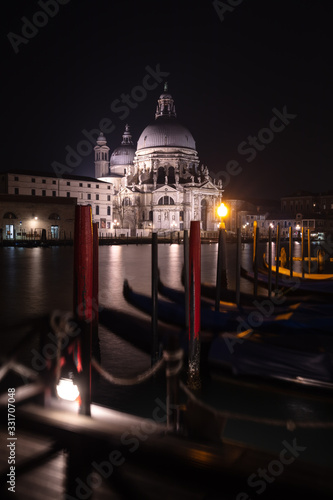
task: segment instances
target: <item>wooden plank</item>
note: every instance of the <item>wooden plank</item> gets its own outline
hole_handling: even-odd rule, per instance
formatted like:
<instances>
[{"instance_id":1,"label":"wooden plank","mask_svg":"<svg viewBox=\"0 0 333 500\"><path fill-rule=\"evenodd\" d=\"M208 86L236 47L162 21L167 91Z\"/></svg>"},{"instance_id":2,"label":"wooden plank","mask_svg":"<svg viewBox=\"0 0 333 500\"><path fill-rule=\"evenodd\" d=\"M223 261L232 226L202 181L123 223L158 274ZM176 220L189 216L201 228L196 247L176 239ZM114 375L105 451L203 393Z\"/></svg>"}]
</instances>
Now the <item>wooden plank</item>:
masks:
<instances>
[{"instance_id":1,"label":"wooden plank","mask_svg":"<svg viewBox=\"0 0 333 500\"><path fill-rule=\"evenodd\" d=\"M153 463L159 467L167 466L173 470L186 467L202 476L206 474L227 474L235 477L245 474L251 474L254 469L276 458L273 454L255 450L241 445L222 445L197 442L164 433L158 429L150 433L149 438L141 441L139 446L135 453L127 453L126 460L145 463ZM134 420L139 425L146 420L132 417L128 420L124 414L107 423L87 416L65 413L57 410L38 407L31 404L19 409L20 422L26 425L31 425L42 433L49 433L65 442L69 445L73 442L84 442L87 448L93 443L96 450L96 461L100 452L103 457L105 450L120 449L122 436L128 435L131 428L128 424ZM315 479L320 479L323 490L328 489L333 495L333 486L331 480L331 470L311 464L306 464L299 460L285 472L281 480L289 484L296 481L298 487L310 488Z\"/></svg>"}]
</instances>

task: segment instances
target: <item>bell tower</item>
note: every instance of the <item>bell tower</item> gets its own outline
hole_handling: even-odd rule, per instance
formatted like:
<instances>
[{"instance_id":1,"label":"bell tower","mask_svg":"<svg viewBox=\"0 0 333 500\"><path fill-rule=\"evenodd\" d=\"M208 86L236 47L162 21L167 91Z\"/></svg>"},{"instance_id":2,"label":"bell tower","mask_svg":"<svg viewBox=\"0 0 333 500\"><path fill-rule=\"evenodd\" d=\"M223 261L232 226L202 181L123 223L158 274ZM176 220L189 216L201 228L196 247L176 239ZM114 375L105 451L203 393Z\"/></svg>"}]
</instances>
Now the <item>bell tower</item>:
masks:
<instances>
[{"instance_id":1,"label":"bell tower","mask_svg":"<svg viewBox=\"0 0 333 500\"><path fill-rule=\"evenodd\" d=\"M109 175L109 153L110 149L107 145L106 138L101 131L97 140L97 144L94 148L95 154L95 177L98 178L105 177Z\"/></svg>"}]
</instances>

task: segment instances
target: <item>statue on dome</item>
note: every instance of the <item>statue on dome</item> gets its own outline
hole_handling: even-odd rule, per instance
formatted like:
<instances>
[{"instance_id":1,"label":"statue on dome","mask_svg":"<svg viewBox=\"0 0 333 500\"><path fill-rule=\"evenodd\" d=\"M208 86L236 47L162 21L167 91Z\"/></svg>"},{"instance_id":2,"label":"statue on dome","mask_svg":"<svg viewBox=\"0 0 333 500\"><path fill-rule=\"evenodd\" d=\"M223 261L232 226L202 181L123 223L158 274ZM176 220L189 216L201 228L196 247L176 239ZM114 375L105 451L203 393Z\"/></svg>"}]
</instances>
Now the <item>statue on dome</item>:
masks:
<instances>
[{"instance_id":1,"label":"statue on dome","mask_svg":"<svg viewBox=\"0 0 333 500\"><path fill-rule=\"evenodd\" d=\"M204 175L207 180L209 176L209 171L207 166L205 166L204 171Z\"/></svg>"}]
</instances>

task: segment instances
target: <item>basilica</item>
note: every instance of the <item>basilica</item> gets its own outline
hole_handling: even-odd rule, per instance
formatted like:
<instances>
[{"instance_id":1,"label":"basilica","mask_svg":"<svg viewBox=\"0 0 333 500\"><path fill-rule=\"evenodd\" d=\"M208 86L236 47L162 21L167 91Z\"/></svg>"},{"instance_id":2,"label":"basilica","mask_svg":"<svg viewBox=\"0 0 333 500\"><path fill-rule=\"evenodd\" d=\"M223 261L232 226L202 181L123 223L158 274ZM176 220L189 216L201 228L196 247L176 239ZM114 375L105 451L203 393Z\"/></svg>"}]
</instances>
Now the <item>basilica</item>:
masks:
<instances>
[{"instance_id":1,"label":"basilica","mask_svg":"<svg viewBox=\"0 0 333 500\"><path fill-rule=\"evenodd\" d=\"M216 210L222 199L222 184L213 182L207 167L201 164L194 139L189 130L178 121L174 101L165 83L164 91L158 99L154 121L143 130L135 147L131 136L130 127L126 125L121 143L111 154L105 136L101 132L95 147L95 176L98 180L113 184L112 226L133 235L137 234L138 230L145 233L179 231L190 228L190 221L195 220L201 221L201 230L206 231L216 231L219 223Z\"/></svg>"}]
</instances>

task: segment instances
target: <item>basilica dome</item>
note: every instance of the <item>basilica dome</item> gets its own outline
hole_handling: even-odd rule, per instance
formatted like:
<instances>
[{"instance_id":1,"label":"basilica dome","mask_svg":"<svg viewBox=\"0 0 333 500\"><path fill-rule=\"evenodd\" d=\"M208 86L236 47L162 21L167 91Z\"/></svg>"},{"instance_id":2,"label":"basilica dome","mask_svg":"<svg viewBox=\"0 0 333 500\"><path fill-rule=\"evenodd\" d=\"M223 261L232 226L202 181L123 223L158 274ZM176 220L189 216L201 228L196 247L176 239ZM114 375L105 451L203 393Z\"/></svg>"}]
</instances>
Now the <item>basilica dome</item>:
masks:
<instances>
[{"instance_id":1,"label":"basilica dome","mask_svg":"<svg viewBox=\"0 0 333 500\"><path fill-rule=\"evenodd\" d=\"M138 141L137 148L138 150L146 148L165 147L165 146L174 147L183 147L195 150L195 142L189 130L178 122L176 118L158 117L153 124L147 126L142 133Z\"/></svg>"},{"instance_id":2,"label":"basilica dome","mask_svg":"<svg viewBox=\"0 0 333 500\"><path fill-rule=\"evenodd\" d=\"M180 124L177 120L174 102L172 96L167 91L167 85L166 83L164 91L160 96L158 102L155 115L155 121L146 127L140 136L137 146L137 150L148 148L163 147L174 147L187 148L195 150L195 142L193 137L187 128Z\"/></svg>"},{"instance_id":3,"label":"basilica dome","mask_svg":"<svg viewBox=\"0 0 333 500\"><path fill-rule=\"evenodd\" d=\"M110 159L110 166L112 170L112 167L132 164L135 154L135 149L129 129L129 125L126 125L125 131L123 135L123 139L119 147L116 148L113 152Z\"/></svg>"}]
</instances>

